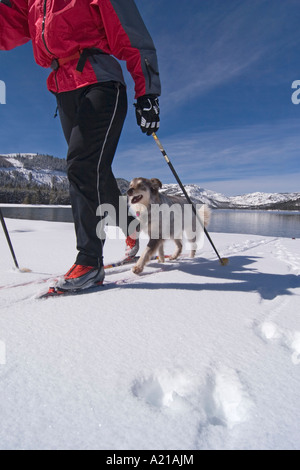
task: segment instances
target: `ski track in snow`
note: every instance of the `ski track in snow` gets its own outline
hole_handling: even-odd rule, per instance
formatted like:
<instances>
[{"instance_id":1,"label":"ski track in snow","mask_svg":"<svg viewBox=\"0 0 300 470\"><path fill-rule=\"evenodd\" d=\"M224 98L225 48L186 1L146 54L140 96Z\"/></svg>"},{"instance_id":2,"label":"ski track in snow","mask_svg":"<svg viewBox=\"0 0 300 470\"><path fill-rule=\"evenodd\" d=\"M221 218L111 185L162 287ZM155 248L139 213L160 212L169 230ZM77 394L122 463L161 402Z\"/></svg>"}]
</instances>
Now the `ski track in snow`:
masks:
<instances>
[{"instance_id":1,"label":"ski track in snow","mask_svg":"<svg viewBox=\"0 0 300 470\"><path fill-rule=\"evenodd\" d=\"M275 250L274 254L276 258L285 263L289 266L292 272L295 272L296 275L299 275L300 271L300 257L299 253L298 255L294 253L289 252L287 249L280 240L276 240L275 243Z\"/></svg>"},{"instance_id":2,"label":"ski track in snow","mask_svg":"<svg viewBox=\"0 0 300 470\"><path fill-rule=\"evenodd\" d=\"M261 322L257 321L253 321L253 327L255 332L261 339L267 343L276 343L281 345L284 350L288 351L291 355L292 363L296 365L300 364L300 331L281 327L276 323L276 319L280 319L285 313L289 311L289 305L292 299L291 295L273 299L271 305L268 305L265 311L265 320ZM278 238L273 242L274 248L272 254L276 260L278 260L287 266L287 272L298 277L298 287L300 284L300 256L294 253L289 252L288 250Z\"/></svg>"}]
</instances>

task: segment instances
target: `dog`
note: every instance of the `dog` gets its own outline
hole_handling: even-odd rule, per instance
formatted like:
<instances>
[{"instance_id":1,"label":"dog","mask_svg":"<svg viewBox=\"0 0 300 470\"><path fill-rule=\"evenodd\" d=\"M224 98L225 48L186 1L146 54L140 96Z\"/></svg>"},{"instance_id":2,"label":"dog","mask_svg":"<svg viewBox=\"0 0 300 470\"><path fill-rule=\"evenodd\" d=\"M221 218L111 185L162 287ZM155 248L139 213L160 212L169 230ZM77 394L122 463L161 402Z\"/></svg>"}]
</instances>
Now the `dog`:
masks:
<instances>
[{"instance_id":1,"label":"dog","mask_svg":"<svg viewBox=\"0 0 300 470\"><path fill-rule=\"evenodd\" d=\"M185 197L177 196L171 196L161 193L162 184L160 180L156 178L149 179L141 177L133 179L130 183L127 193L129 207L135 212L140 224L140 229L149 236L149 241L146 248L135 265L131 270L136 274L140 274L143 270L146 264L158 250L158 257L160 262L164 262L165 257L163 247L165 240L172 239L175 243L176 247L174 253L168 258L175 261L182 252L183 245L182 241L184 232L191 245L190 257L194 258L197 248L197 241L203 228L208 226L210 218L210 210L206 205L202 205L200 211L197 205L197 212L200 222Z\"/></svg>"}]
</instances>

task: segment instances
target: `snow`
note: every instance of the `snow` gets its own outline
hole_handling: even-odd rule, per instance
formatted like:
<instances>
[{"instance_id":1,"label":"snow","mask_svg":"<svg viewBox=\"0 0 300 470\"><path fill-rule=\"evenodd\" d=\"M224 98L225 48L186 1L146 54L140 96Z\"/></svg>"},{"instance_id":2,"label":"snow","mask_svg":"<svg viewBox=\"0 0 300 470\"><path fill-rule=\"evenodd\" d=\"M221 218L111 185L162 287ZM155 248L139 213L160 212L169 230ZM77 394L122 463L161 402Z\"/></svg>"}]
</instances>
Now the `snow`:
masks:
<instances>
[{"instance_id":1,"label":"snow","mask_svg":"<svg viewBox=\"0 0 300 470\"><path fill-rule=\"evenodd\" d=\"M24 167L24 163L19 159L17 157L25 156L32 159L37 156L34 154L27 154L1 154L7 161L11 163L11 168L0 168L0 172L4 172L9 174L13 176L15 171L17 171L24 177L30 181L31 178L36 184L48 185L52 188L53 181L53 177L55 177L57 183L63 183L67 181L67 176L65 172L51 169L28 169Z\"/></svg>"},{"instance_id":2,"label":"snow","mask_svg":"<svg viewBox=\"0 0 300 470\"><path fill-rule=\"evenodd\" d=\"M209 233L221 255L230 259L227 266L220 265L207 239L194 260L183 259L163 264L152 261L141 276L135 276L128 266L107 270L106 283L124 279L124 283L77 296L38 300L36 294L47 288L49 277L64 273L73 263L75 254L75 241L72 224L51 222L5 219L20 266L32 269L31 273L16 272L3 232L0 230L0 449L91 449L114 450L289 449L300 449L300 329L299 306L300 240L249 235ZM109 227L105 251L106 264L118 259L123 255L124 241L113 237L118 233ZM170 254L170 244L165 251Z\"/></svg>"},{"instance_id":3,"label":"snow","mask_svg":"<svg viewBox=\"0 0 300 470\"><path fill-rule=\"evenodd\" d=\"M288 193L269 193L257 192L235 196L227 196L201 187L195 184L189 184L184 187L192 200L201 201L211 207L215 208L220 207L220 208L224 207L231 208L245 207L250 209L256 207L287 202L296 201L300 198L300 192ZM163 191L169 194L181 194L181 190L177 184L163 184Z\"/></svg>"}]
</instances>

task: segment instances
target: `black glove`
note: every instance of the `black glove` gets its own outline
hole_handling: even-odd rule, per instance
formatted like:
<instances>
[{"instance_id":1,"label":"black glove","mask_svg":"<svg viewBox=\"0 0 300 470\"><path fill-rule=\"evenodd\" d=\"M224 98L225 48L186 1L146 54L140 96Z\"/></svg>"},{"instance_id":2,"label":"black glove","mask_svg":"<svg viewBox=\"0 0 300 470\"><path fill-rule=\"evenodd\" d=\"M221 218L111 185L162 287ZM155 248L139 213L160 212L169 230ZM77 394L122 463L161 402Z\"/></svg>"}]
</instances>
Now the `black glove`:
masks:
<instances>
[{"instance_id":1,"label":"black glove","mask_svg":"<svg viewBox=\"0 0 300 470\"><path fill-rule=\"evenodd\" d=\"M142 132L150 135L155 132L159 129L160 122L159 113L160 112L159 107L159 103L157 95L145 95L138 98L135 105L136 109L136 115L137 123L141 128Z\"/></svg>"}]
</instances>

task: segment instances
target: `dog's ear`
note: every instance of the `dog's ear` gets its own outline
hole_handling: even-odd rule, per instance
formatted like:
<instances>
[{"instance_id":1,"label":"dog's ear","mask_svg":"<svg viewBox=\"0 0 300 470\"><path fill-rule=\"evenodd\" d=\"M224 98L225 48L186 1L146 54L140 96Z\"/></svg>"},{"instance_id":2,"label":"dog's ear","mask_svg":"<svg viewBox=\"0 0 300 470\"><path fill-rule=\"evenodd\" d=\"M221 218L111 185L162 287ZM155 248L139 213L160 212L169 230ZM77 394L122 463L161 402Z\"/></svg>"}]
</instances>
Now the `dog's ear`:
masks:
<instances>
[{"instance_id":1,"label":"dog's ear","mask_svg":"<svg viewBox=\"0 0 300 470\"><path fill-rule=\"evenodd\" d=\"M156 178L153 178L150 180L151 184L151 190L156 191L156 192L160 189L162 188L162 184L160 180Z\"/></svg>"}]
</instances>

